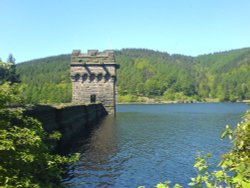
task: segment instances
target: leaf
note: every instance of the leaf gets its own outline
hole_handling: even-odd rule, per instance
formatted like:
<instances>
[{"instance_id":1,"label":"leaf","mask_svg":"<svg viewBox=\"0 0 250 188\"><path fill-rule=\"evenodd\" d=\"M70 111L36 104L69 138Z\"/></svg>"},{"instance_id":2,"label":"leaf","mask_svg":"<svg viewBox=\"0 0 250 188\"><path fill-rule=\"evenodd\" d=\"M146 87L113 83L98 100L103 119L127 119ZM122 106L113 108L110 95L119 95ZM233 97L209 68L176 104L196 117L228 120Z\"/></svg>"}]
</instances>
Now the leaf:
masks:
<instances>
[{"instance_id":1,"label":"leaf","mask_svg":"<svg viewBox=\"0 0 250 188\"><path fill-rule=\"evenodd\" d=\"M160 183L156 185L156 188L168 188L168 185L161 183Z\"/></svg>"},{"instance_id":2,"label":"leaf","mask_svg":"<svg viewBox=\"0 0 250 188\"><path fill-rule=\"evenodd\" d=\"M211 153L207 153L205 156L206 158L210 158L212 156Z\"/></svg>"},{"instance_id":3,"label":"leaf","mask_svg":"<svg viewBox=\"0 0 250 188\"><path fill-rule=\"evenodd\" d=\"M242 181L242 187L245 188L250 188L250 182L248 182Z\"/></svg>"},{"instance_id":4,"label":"leaf","mask_svg":"<svg viewBox=\"0 0 250 188\"><path fill-rule=\"evenodd\" d=\"M224 139L228 134L228 130L226 129L222 132L221 137L221 139Z\"/></svg>"},{"instance_id":5,"label":"leaf","mask_svg":"<svg viewBox=\"0 0 250 188\"><path fill-rule=\"evenodd\" d=\"M223 175L223 171L217 171L215 174L215 175L217 178L221 178Z\"/></svg>"},{"instance_id":6,"label":"leaf","mask_svg":"<svg viewBox=\"0 0 250 188\"><path fill-rule=\"evenodd\" d=\"M181 185L177 184L175 184L173 188L183 188Z\"/></svg>"},{"instance_id":7,"label":"leaf","mask_svg":"<svg viewBox=\"0 0 250 188\"><path fill-rule=\"evenodd\" d=\"M206 183L207 188L213 188L213 185L211 183L207 182Z\"/></svg>"},{"instance_id":8,"label":"leaf","mask_svg":"<svg viewBox=\"0 0 250 188\"><path fill-rule=\"evenodd\" d=\"M237 176L232 179L234 183L242 184L243 178L241 174L237 174Z\"/></svg>"}]
</instances>

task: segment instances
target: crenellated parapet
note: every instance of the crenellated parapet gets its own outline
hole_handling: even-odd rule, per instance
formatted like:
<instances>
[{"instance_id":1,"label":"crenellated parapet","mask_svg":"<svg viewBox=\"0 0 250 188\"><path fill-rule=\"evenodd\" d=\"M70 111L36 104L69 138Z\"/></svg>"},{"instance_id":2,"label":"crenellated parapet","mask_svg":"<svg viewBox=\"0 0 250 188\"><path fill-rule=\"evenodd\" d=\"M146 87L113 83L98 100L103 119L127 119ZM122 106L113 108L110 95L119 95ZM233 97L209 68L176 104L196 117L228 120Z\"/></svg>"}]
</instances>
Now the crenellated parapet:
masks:
<instances>
[{"instance_id":1,"label":"crenellated parapet","mask_svg":"<svg viewBox=\"0 0 250 188\"><path fill-rule=\"evenodd\" d=\"M115 62L114 50L107 50L103 52L99 52L96 50L88 50L88 53L82 54L80 50L73 50L71 58L71 66L70 75L72 83L72 103L93 103L98 102L103 103L104 106L110 114L115 113L116 97L116 70L120 67Z\"/></svg>"},{"instance_id":2,"label":"crenellated parapet","mask_svg":"<svg viewBox=\"0 0 250 188\"><path fill-rule=\"evenodd\" d=\"M80 50L73 50L71 58L71 63L74 64L110 64L115 64L115 60L114 51L112 50L107 50L103 52L98 52L98 50L88 50L88 53L84 54L82 54Z\"/></svg>"}]
</instances>

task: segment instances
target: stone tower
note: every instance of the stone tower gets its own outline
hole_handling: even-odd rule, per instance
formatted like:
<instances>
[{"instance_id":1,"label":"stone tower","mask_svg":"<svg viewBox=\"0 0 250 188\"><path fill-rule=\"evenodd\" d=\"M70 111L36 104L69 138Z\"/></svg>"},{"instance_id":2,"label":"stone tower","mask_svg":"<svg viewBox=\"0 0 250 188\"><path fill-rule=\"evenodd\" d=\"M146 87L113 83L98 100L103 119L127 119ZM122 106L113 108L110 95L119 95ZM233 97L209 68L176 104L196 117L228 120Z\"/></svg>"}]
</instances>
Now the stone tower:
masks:
<instances>
[{"instance_id":1,"label":"stone tower","mask_svg":"<svg viewBox=\"0 0 250 188\"><path fill-rule=\"evenodd\" d=\"M107 50L103 52L99 52L96 50L88 50L88 54L82 54L80 50L73 50L71 58L71 68L70 72L72 83L72 103L76 104L102 103L106 110L110 114L115 114L116 110L116 71L120 66L115 62L114 51L110 50Z\"/></svg>"}]
</instances>

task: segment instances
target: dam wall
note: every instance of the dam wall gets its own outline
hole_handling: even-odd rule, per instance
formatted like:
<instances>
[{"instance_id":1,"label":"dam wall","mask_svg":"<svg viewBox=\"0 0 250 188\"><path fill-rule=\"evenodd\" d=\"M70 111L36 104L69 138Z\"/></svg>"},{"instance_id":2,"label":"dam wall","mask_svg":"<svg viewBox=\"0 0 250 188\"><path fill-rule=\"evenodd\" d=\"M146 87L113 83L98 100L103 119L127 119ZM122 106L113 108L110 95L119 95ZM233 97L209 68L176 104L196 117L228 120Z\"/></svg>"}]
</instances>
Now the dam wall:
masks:
<instances>
[{"instance_id":1,"label":"dam wall","mask_svg":"<svg viewBox=\"0 0 250 188\"><path fill-rule=\"evenodd\" d=\"M98 121L108 114L102 104L90 104L88 105L69 105L61 107L52 106L46 105L38 105L27 108L24 112L25 115L38 119L43 125L44 130L49 133L55 131L59 131L62 135L62 136L59 142L60 146L67 145L70 141L70 140L77 136L82 136L80 135L87 132L96 125Z\"/></svg>"}]
</instances>

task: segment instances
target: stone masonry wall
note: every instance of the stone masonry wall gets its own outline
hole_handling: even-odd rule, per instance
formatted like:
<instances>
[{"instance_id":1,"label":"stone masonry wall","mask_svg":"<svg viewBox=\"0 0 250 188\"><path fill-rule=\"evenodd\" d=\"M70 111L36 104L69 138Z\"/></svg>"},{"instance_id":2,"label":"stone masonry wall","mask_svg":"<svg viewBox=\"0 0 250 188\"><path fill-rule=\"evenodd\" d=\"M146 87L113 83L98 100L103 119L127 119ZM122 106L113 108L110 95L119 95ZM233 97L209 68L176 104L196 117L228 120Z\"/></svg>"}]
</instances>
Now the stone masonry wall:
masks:
<instances>
[{"instance_id":1,"label":"stone masonry wall","mask_svg":"<svg viewBox=\"0 0 250 188\"><path fill-rule=\"evenodd\" d=\"M95 50L89 50L87 54L82 54L78 51L74 50L72 54L71 63L71 69L72 91L72 104L102 103L106 110L110 114L115 114L116 108L116 69L119 68L119 65L115 64L114 54L113 51L107 51L100 53Z\"/></svg>"},{"instance_id":2,"label":"stone masonry wall","mask_svg":"<svg viewBox=\"0 0 250 188\"><path fill-rule=\"evenodd\" d=\"M68 144L71 140L73 138L77 136L81 136L87 132L90 126L92 127L97 124L97 122L101 120L107 113L102 104L91 104L89 105L66 106L60 107L45 105L38 105L30 107L24 110L24 114L35 118L42 122L44 130L47 132L59 131L62 135L59 145L63 146Z\"/></svg>"}]
</instances>

